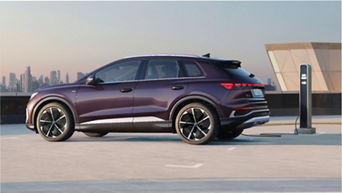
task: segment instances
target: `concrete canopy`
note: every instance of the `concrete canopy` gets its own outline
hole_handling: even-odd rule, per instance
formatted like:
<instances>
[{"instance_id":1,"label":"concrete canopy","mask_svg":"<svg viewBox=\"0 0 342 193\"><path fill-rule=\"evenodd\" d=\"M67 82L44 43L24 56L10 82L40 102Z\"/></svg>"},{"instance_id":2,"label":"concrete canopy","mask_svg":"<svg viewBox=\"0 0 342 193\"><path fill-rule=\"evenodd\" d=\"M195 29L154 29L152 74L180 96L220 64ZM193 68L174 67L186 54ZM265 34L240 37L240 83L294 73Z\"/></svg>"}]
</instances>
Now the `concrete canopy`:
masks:
<instances>
[{"instance_id":1,"label":"concrete canopy","mask_svg":"<svg viewBox=\"0 0 342 193\"><path fill-rule=\"evenodd\" d=\"M341 92L341 43L324 43L308 42L306 43L295 43L273 44L265 44L266 50L279 84L282 91L299 91L299 66L302 64L311 64L312 68L312 91L337 92Z\"/></svg>"}]
</instances>

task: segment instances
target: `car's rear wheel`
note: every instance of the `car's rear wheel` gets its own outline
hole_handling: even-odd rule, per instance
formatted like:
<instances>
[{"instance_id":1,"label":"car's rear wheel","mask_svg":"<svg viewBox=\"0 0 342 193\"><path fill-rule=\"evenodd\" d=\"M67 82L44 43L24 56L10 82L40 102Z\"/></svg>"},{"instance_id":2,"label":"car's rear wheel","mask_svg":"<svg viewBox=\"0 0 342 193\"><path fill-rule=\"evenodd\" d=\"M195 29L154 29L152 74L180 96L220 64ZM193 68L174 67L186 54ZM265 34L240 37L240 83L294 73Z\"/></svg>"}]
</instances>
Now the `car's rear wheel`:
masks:
<instances>
[{"instance_id":1,"label":"car's rear wheel","mask_svg":"<svg viewBox=\"0 0 342 193\"><path fill-rule=\"evenodd\" d=\"M209 106L204 105L200 103L192 103L183 107L178 113L175 122L175 126L179 137L185 142L191 144L205 144L211 142L216 136L217 132L219 129L219 123L217 115L215 110Z\"/></svg>"},{"instance_id":2,"label":"car's rear wheel","mask_svg":"<svg viewBox=\"0 0 342 193\"><path fill-rule=\"evenodd\" d=\"M108 134L108 132L83 132L84 134L90 137L102 137Z\"/></svg>"},{"instance_id":3,"label":"car's rear wheel","mask_svg":"<svg viewBox=\"0 0 342 193\"><path fill-rule=\"evenodd\" d=\"M217 137L222 140L231 140L237 137L242 134L243 130L244 129L235 129L231 130L221 130L218 135Z\"/></svg>"},{"instance_id":4,"label":"car's rear wheel","mask_svg":"<svg viewBox=\"0 0 342 193\"><path fill-rule=\"evenodd\" d=\"M59 103L53 102L54 103L49 103L42 107L38 114L36 122L38 132L45 140L50 141L63 141L71 137L74 132L74 122L73 118L71 114L63 105Z\"/></svg>"}]
</instances>

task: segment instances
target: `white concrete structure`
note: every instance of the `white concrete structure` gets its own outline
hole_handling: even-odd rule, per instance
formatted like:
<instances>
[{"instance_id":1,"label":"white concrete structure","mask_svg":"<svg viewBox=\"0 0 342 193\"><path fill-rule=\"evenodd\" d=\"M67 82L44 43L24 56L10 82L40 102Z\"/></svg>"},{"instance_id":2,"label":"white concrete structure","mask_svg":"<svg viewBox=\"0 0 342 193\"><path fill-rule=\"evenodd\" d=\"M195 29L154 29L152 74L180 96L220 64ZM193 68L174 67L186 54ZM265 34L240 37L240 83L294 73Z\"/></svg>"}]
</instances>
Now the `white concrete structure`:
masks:
<instances>
[{"instance_id":1,"label":"white concrete structure","mask_svg":"<svg viewBox=\"0 0 342 193\"><path fill-rule=\"evenodd\" d=\"M273 44L266 44L265 47L280 86L281 91L299 91L299 68L300 64L312 64L312 91L341 92L341 43L322 43L308 42L306 43L295 43Z\"/></svg>"}]
</instances>

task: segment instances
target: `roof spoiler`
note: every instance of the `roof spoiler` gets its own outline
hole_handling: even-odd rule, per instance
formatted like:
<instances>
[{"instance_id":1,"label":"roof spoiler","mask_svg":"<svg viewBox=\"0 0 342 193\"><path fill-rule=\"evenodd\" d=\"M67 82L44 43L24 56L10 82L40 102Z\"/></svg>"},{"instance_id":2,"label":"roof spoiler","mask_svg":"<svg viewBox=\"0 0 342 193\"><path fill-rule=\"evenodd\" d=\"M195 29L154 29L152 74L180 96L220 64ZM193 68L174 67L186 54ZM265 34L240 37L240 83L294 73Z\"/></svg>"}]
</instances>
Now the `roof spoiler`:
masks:
<instances>
[{"instance_id":1,"label":"roof spoiler","mask_svg":"<svg viewBox=\"0 0 342 193\"><path fill-rule=\"evenodd\" d=\"M241 61L235 60L222 60L214 62L218 65L222 66L223 67L229 67L227 68L231 67L236 68L241 67Z\"/></svg>"},{"instance_id":2,"label":"roof spoiler","mask_svg":"<svg viewBox=\"0 0 342 193\"><path fill-rule=\"evenodd\" d=\"M211 60L215 63L219 65L221 65L225 67L235 67L233 68L241 67L241 61L237 60L227 60L221 59L211 58ZM203 57L210 58L210 53L208 53L203 55L201 56Z\"/></svg>"},{"instance_id":3,"label":"roof spoiler","mask_svg":"<svg viewBox=\"0 0 342 193\"><path fill-rule=\"evenodd\" d=\"M210 58L210 53L209 53L202 55L202 57L205 57Z\"/></svg>"}]
</instances>

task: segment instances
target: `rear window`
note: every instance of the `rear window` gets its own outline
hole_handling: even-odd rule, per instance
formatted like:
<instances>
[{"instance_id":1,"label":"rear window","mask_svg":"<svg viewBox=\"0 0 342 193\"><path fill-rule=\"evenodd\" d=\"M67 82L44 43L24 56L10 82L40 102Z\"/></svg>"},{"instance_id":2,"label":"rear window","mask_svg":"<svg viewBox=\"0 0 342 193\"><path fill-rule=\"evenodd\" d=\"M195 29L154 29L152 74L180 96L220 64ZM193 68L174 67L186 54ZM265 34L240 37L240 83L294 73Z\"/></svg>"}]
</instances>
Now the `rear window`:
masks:
<instances>
[{"instance_id":1,"label":"rear window","mask_svg":"<svg viewBox=\"0 0 342 193\"><path fill-rule=\"evenodd\" d=\"M185 72L186 70L186 77L198 77L203 75L202 72L196 64L192 62L182 62L182 63L184 67Z\"/></svg>"},{"instance_id":2,"label":"rear window","mask_svg":"<svg viewBox=\"0 0 342 193\"><path fill-rule=\"evenodd\" d=\"M249 76L252 74L246 71L240 67L236 68L226 67L222 68L225 70L229 77L230 78L234 80L247 81L251 79L252 77Z\"/></svg>"}]
</instances>

